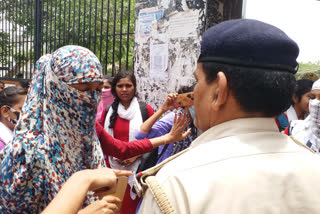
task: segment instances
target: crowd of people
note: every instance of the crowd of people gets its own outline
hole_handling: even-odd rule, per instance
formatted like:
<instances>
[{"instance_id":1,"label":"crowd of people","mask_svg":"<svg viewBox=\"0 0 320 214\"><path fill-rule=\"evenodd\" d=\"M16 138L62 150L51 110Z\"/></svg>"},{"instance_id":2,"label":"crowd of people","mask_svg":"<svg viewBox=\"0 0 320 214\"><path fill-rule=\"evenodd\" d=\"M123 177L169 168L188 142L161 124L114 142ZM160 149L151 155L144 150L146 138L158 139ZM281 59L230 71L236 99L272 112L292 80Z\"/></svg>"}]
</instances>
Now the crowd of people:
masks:
<instances>
[{"instance_id":1,"label":"crowd of people","mask_svg":"<svg viewBox=\"0 0 320 214\"><path fill-rule=\"evenodd\" d=\"M155 113L151 104L140 101L134 72L120 71L113 77L102 75L102 67L97 57L89 49L73 45L61 47L53 53L44 55L37 61L33 78L28 90L17 86L6 86L0 81L0 207L1 213L117 213L126 214L143 213L199 213L203 214L216 213L320 213L320 204L318 198L320 174L319 164L320 140L320 81L313 75L296 80L294 75L297 71L299 46L281 30L271 25L256 20L239 19L223 22L207 30L202 37L200 54L194 76L197 83L193 86L181 86L179 91L169 93ZM119 179L123 176L128 177L123 199L114 195L120 184ZM179 94L191 93L194 99L186 105L178 101ZM148 176L157 182L157 191L151 187ZM159 198L166 199L159 202Z\"/></svg>"}]
</instances>

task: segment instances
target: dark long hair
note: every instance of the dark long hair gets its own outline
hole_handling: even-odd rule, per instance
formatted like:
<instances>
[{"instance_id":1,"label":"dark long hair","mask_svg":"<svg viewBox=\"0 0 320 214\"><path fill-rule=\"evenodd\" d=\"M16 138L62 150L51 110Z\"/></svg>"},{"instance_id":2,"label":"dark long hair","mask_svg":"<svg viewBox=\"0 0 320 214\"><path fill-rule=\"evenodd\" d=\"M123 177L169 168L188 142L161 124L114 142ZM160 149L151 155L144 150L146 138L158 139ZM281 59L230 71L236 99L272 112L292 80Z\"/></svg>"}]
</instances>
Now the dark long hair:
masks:
<instances>
[{"instance_id":1,"label":"dark long hair","mask_svg":"<svg viewBox=\"0 0 320 214\"><path fill-rule=\"evenodd\" d=\"M313 81L309 79L301 79L296 81L296 85L295 89L294 94L298 99L298 102L300 102L302 98L302 96L306 93L307 93L312 90ZM292 104L294 107L295 103L294 100L292 98Z\"/></svg>"},{"instance_id":2,"label":"dark long hair","mask_svg":"<svg viewBox=\"0 0 320 214\"><path fill-rule=\"evenodd\" d=\"M114 101L111 106L113 110L113 112L111 116L110 117L110 123L109 128L114 128L114 127L118 114L117 112L120 101L120 99L117 94L116 91L116 86L120 79L125 78L129 78L133 84L134 86L134 93L136 97L136 80L135 76L133 72L125 71L120 71L120 72L116 74L112 82L111 92L115 98Z\"/></svg>"}]
</instances>

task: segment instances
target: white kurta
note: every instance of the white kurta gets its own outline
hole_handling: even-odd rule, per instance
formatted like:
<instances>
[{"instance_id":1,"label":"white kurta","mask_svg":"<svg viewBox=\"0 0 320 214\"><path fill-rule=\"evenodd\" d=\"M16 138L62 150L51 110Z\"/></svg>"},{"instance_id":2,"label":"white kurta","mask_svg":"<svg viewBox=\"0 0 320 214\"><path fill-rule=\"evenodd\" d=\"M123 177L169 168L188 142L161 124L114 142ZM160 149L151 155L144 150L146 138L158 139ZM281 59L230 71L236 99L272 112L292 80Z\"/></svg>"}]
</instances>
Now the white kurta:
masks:
<instances>
[{"instance_id":1,"label":"white kurta","mask_svg":"<svg viewBox=\"0 0 320 214\"><path fill-rule=\"evenodd\" d=\"M289 123L293 120L299 120L297 116L296 112L293 106L291 105L289 109L286 111Z\"/></svg>"},{"instance_id":2,"label":"white kurta","mask_svg":"<svg viewBox=\"0 0 320 214\"><path fill-rule=\"evenodd\" d=\"M169 163L158 172L157 177L159 182L167 194L177 214L258 214L275 213L294 214L301 213L320 214L320 157L312 153L305 148L295 143L287 136L279 132L273 118L248 118L230 121L213 127L205 132L191 144L192 149ZM149 189L144 197L140 210L141 214L161 213Z\"/></svg>"},{"instance_id":3,"label":"white kurta","mask_svg":"<svg viewBox=\"0 0 320 214\"><path fill-rule=\"evenodd\" d=\"M1 122L0 123L0 136L6 143L6 144L13 139L13 131L12 131L5 125Z\"/></svg>"}]
</instances>

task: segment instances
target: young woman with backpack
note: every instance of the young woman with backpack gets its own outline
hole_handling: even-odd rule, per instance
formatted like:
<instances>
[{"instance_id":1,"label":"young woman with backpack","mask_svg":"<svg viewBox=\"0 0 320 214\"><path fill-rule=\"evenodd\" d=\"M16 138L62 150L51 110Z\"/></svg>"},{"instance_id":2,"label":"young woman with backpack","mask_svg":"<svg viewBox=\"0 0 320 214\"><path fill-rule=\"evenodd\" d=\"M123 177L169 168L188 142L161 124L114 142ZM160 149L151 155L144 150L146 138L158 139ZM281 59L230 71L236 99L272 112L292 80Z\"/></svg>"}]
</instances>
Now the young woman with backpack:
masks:
<instances>
[{"instance_id":1,"label":"young woman with backpack","mask_svg":"<svg viewBox=\"0 0 320 214\"><path fill-rule=\"evenodd\" d=\"M135 137L135 133L140 127L146 114L147 114L146 119L154 114L154 112L151 106L144 103L139 103L136 94L136 79L133 73L128 71L121 71L114 76L111 91L115 98L115 99L111 106L106 108L105 112L103 112L100 121L106 131L113 137L119 140L125 141L127 142L136 140ZM126 160L121 160L111 156L107 156L106 161L108 167L115 169L127 170L135 172L140 163L139 156L134 157ZM129 177L128 185L122 204L121 213L126 214L134 213L139 200L138 196L132 192L133 179ZM103 148L103 145L107 143L100 140Z\"/></svg>"}]
</instances>

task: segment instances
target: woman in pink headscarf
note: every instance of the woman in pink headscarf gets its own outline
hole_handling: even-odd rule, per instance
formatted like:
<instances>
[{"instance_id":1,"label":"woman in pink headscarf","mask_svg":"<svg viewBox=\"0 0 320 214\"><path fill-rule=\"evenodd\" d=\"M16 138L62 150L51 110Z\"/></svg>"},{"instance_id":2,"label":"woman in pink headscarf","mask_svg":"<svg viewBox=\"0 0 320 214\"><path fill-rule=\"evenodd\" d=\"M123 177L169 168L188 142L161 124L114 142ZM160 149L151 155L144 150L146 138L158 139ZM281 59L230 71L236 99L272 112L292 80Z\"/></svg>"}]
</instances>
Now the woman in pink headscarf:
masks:
<instances>
[{"instance_id":1,"label":"woman in pink headscarf","mask_svg":"<svg viewBox=\"0 0 320 214\"><path fill-rule=\"evenodd\" d=\"M104 75L103 85L100 103L99 104L97 112L96 120L100 119L103 112L106 108L107 106L112 104L114 100L114 97L111 92L111 86L113 78L112 77L108 75Z\"/></svg>"}]
</instances>

